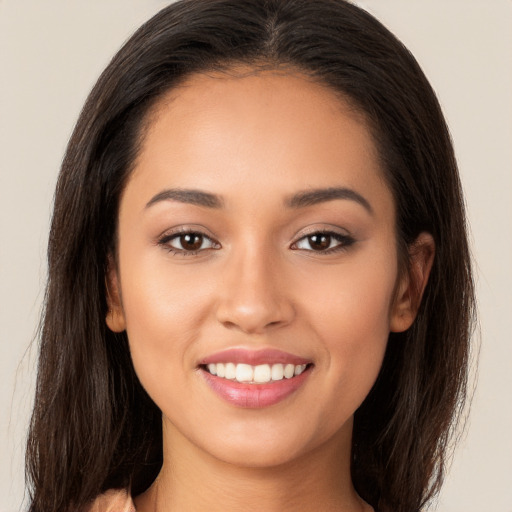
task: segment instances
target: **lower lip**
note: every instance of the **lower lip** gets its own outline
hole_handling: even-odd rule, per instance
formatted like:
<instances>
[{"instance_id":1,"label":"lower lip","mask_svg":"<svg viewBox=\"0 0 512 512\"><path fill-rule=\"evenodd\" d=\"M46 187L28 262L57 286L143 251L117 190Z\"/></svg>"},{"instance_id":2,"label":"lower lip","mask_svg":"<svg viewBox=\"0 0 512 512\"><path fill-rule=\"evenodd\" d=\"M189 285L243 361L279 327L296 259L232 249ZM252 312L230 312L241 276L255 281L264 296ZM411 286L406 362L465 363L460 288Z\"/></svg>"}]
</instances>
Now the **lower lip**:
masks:
<instances>
[{"instance_id":1,"label":"lower lip","mask_svg":"<svg viewBox=\"0 0 512 512\"><path fill-rule=\"evenodd\" d=\"M284 400L304 384L310 373L309 366L303 373L290 379L284 379L277 381L264 384L249 384L233 381L215 376L203 369L200 370L207 383L216 394L229 403L238 407L255 409L267 407L278 403Z\"/></svg>"}]
</instances>

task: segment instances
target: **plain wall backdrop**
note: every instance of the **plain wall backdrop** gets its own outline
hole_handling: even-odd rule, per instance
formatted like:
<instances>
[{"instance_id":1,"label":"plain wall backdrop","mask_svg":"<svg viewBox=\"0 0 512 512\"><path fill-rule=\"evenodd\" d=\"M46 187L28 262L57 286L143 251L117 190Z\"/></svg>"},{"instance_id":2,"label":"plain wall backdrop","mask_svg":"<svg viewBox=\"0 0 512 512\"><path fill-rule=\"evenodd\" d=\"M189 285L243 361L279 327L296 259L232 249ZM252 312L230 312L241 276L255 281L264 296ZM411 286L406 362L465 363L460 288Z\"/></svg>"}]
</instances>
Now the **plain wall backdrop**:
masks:
<instances>
[{"instance_id":1,"label":"plain wall backdrop","mask_svg":"<svg viewBox=\"0 0 512 512\"><path fill-rule=\"evenodd\" d=\"M405 43L417 58L437 92L451 129L465 190L472 235L480 313L481 343L478 383L466 432L460 443L437 506L439 512L512 512L512 0L362 0L357 2L375 15ZM84 101L96 78L122 43L145 20L169 2L151 0L0 0L0 441L0 512L24 510L23 456L37 366L37 344L31 347L43 298L46 269L45 254L54 185L66 144Z\"/></svg>"}]
</instances>

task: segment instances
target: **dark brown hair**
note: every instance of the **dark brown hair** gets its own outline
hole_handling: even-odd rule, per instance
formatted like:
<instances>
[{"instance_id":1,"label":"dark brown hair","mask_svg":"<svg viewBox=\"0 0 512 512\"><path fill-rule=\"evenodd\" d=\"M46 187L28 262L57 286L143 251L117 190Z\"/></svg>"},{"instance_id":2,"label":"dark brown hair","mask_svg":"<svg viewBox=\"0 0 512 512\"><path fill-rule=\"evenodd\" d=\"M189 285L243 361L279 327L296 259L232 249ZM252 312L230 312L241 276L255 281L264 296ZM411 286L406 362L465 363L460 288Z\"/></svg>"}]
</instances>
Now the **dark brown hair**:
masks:
<instances>
[{"instance_id":1,"label":"dark brown hair","mask_svg":"<svg viewBox=\"0 0 512 512\"><path fill-rule=\"evenodd\" d=\"M104 323L107 312L105 278L109 256L115 248L116 219L121 192L136 158L149 110L162 95L192 73L231 68L237 65L295 68L337 91L352 102L370 125L397 209L397 240L402 260L407 259L407 248L423 230L432 233L436 246L435 261L417 318L407 333L391 334L381 373L370 394L355 415L351 477L359 494L379 511L416 512L438 491L443 476L450 434L464 402L471 328L474 314L474 296L461 187L449 134L435 94L412 55L389 31L365 11L343 0L184 0L168 6L140 28L112 60L90 94L69 143L57 185L48 252L49 275L41 333L37 390L27 449L27 472L31 495L30 512L60 512L78 509L109 487L130 487L135 495L150 486L161 466L161 413L141 387L132 365L126 335L111 333Z\"/></svg>"}]
</instances>

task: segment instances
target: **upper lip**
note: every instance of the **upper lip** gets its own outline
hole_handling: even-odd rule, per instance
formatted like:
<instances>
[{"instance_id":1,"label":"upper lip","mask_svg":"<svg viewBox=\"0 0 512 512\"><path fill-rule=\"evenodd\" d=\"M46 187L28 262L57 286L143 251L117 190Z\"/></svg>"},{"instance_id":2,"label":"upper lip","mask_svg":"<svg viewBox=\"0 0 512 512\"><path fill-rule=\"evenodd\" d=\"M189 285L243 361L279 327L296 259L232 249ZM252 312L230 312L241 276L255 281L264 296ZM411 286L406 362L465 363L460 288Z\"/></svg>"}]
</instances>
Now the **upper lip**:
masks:
<instances>
[{"instance_id":1,"label":"upper lip","mask_svg":"<svg viewBox=\"0 0 512 512\"><path fill-rule=\"evenodd\" d=\"M241 348L232 348L209 355L200 361L198 365L204 365L230 362L236 364L247 364L254 366L265 364L290 364L299 365L312 363L311 361L302 357L279 350L270 348L266 349L253 350Z\"/></svg>"}]
</instances>

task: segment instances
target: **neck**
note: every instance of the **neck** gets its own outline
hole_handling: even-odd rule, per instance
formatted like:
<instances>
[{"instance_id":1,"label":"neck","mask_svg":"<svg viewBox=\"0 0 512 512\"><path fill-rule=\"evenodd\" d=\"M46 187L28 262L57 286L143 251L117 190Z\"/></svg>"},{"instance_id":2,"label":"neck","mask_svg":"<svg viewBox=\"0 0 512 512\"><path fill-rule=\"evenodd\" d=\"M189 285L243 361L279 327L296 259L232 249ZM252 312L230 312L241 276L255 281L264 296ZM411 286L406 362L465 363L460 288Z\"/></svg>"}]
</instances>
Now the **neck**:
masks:
<instances>
[{"instance_id":1,"label":"neck","mask_svg":"<svg viewBox=\"0 0 512 512\"><path fill-rule=\"evenodd\" d=\"M205 510L226 512L243 510L249 512L258 511L277 512L321 510L325 512L357 512L372 510L359 497L353 488L350 472L351 425L347 432L341 432L335 439L331 439L304 455L283 464L267 467L243 467L230 464L213 457L185 439L174 429L164 426L164 464L156 481L144 494L135 499L137 511L148 512L201 511Z\"/></svg>"}]
</instances>

